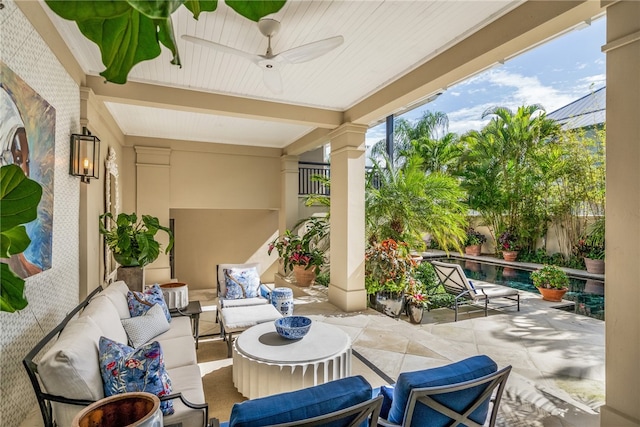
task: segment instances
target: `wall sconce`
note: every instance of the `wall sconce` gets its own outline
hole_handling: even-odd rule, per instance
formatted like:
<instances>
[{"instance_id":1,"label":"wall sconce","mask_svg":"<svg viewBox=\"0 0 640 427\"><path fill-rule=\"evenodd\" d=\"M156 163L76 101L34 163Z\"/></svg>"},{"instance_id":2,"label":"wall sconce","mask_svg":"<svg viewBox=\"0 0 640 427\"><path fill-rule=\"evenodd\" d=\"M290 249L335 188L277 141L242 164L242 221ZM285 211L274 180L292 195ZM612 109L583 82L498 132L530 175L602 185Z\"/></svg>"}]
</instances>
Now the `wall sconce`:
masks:
<instances>
[{"instance_id":1,"label":"wall sconce","mask_svg":"<svg viewBox=\"0 0 640 427\"><path fill-rule=\"evenodd\" d=\"M89 184L91 178L99 179L99 167L100 141L97 137L90 134L90 132L83 126L83 134L71 134L71 147L70 174L74 176L80 176L82 182Z\"/></svg>"}]
</instances>

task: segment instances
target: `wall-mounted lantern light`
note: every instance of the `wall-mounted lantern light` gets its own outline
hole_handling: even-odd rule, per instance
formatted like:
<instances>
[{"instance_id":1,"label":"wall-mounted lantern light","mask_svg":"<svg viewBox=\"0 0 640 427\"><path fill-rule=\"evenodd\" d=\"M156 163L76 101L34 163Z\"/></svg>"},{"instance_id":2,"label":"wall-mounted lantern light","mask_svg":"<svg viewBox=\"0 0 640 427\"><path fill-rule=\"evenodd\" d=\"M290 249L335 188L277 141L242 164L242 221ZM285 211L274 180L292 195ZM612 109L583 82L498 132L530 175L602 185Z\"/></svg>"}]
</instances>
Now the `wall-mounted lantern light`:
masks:
<instances>
[{"instance_id":1,"label":"wall-mounted lantern light","mask_svg":"<svg viewBox=\"0 0 640 427\"><path fill-rule=\"evenodd\" d=\"M70 174L74 176L80 176L83 183L90 183L90 178L99 179L99 168L100 140L95 136L91 135L89 131L85 127L82 134L71 134L71 147Z\"/></svg>"}]
</instances>

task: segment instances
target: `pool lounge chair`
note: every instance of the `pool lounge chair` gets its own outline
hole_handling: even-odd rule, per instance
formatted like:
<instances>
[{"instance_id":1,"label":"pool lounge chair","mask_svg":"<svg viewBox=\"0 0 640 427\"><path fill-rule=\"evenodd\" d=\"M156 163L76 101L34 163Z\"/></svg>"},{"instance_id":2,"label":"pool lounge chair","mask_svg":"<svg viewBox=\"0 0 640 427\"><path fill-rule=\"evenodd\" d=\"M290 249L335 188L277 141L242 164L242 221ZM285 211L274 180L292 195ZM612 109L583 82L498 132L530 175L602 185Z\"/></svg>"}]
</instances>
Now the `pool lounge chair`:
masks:
<instances>
[{"instance_id":1,"label":"pool lounge chair","mask_svg":"<svg viewBox=\"0 0 640 427\"><path fill-rule=\"evenodd\" d=\"M476 305L483 305L485 316L488 316L488 304L492 299L503 298L516 302L516 304L511 304L495 308L501 308L516 305L519 312L520 309L519 291L508 287L489 287L475 286L466 276L461 266L456 264L437 261L430 261L441 283L447 292L455 297L453 308L455 311L455 321L458 321L458 307L465 304Z\"/></svg>"}]
</instances>

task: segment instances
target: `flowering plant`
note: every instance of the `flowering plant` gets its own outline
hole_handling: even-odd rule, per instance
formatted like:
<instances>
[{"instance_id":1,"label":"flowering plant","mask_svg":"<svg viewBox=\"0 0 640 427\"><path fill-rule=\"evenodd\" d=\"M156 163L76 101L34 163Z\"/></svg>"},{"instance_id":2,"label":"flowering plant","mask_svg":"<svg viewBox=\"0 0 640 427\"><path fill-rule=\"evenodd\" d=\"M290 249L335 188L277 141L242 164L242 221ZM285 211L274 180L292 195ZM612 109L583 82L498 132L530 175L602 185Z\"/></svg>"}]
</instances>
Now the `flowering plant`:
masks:
<instances>
[{"instance_id":1,"label":"flowering plant","mask_svg":"<svg viewBox=\"0 0 640 427\"><path fill-rule=\"evenodd\" d=\"M412 273L417 263L412 258L408 246L405 242L397 242L392 239L387 239L381 242L375 242L369 246L365 252L365 285L369 294L375 293L379 291L402 292L406 289L408 282L412 277Z\"/></svg>"},{"instance_id":2,"label":"flowering plant","mask_svg":"<svg viewBox=\"0 0 640 427\"><path fill-rule=\"evenodd\" d=\"M324 252L317 247L318 242L324 238L327 233L327 222L315 218L309 221L309 226L302 235L295 233L290 230L286 230L284 235L279 236L270 243L268 249L269 256L274 249L277 250L279 258L283 260L285 272L293 270L293 266L300 265L310 270L314 265L319 269L324 263Z\"/></svg>"},{"instance_id":3,"label":"flowering plant","mask_svg":"<svg viewBox=\"0 0 640 427\"><path fill-rule=\"evenodd\" d=\"M486 242L486 236L470 227L470 228L467 229L466 235L465 246L480 245Z\"/></svg>"},{"instance_id":4,"label":"flowering plant","mask_svg":"<svg viewBox=\"0 0 640 427\"><path fill-rule=\"evenodd\" d=\"M405 292L405 297L408 304L411 304L419 307L426 308L428 307L430 301L425 287L419 280L411 278L409 281L407 288Z\"/></svg>"},{"instance_id":5,"label":"flowering plant","mask_svg":"<svg viewBox=\"0 0 640 427\"><path fill-rule=\"evenodd\" d=\"M519 250L518 237L516 233L513 230L509 229L501 233L498 239L499 248L503 251L515 251Z\"/></svg>"}]
</instances>

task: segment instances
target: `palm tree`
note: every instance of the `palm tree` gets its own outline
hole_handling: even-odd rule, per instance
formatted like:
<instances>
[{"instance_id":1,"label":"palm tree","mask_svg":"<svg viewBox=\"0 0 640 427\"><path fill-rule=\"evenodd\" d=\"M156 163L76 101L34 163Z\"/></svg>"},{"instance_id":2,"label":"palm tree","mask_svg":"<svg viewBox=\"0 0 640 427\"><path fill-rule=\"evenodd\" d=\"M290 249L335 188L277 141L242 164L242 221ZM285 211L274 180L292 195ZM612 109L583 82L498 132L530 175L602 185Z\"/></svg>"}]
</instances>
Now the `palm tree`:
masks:
<instances>
[{"instance_id":1,"label":"palm tree","mask_svg":"<svg viewBox=\"0 0 640 427\"><path fill-rule=\"evenodd\" d=\"M417 155L410 155L402 167L397 167L384 155L381 162L374 159L373 171L368 176L366 198L366 215L367 237L370 242L392 238L398 241L405 241L415 250L423 247L422 233L430 233L433 239L443 248L455 247L460 250L459 243L465 236L467 207L461 201L465 195L455 178L438 173L425 174L423 170L423 160ZM374 177L379 180L379 186L372 185Z\"/></svg>"},{"instance_id":2,"label":"palm tree","mask_svg":"<svg viewBox=\"0 0 640 427\"><path fill-rule=\"evenodd\" d=\"M545 208L545 178L553 175L541 169L546 159L552 152L548 149L560 131L560 127L555 121L546 118L543 107L538 105L520 106L515 113L504 107L497 107L486 111L482 117L493 116L490 122L480 131L472 131L463 136L462 140L466 145L466 150L461 159L460 173L464 177L463 188L468 191L470 208L479 210L491 225L494 233L510 229L516 232L525 246L533 248L537 239L545 232L548 219L548 212Z\"/></svg>"}]
</instances>

